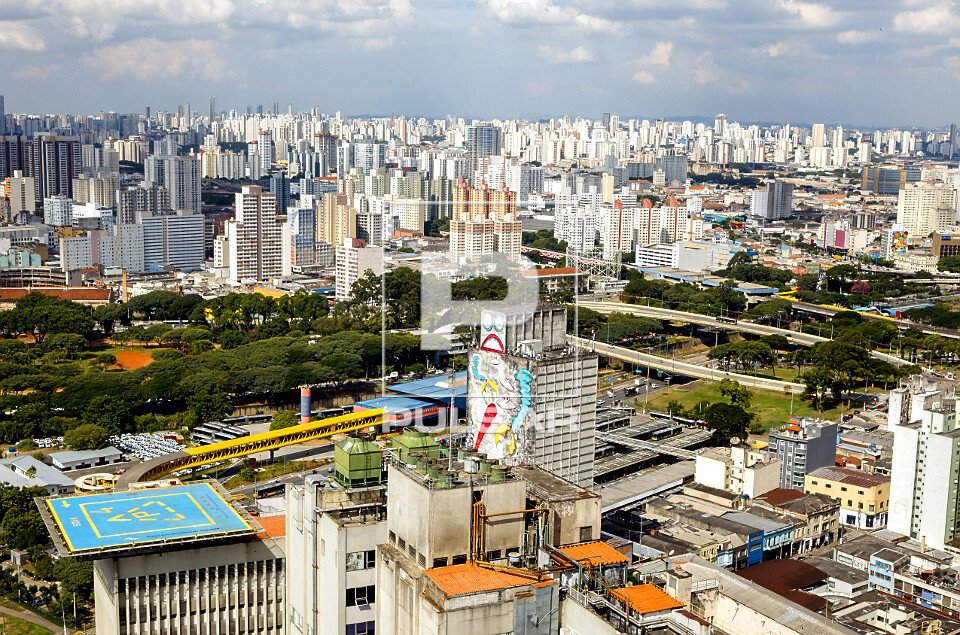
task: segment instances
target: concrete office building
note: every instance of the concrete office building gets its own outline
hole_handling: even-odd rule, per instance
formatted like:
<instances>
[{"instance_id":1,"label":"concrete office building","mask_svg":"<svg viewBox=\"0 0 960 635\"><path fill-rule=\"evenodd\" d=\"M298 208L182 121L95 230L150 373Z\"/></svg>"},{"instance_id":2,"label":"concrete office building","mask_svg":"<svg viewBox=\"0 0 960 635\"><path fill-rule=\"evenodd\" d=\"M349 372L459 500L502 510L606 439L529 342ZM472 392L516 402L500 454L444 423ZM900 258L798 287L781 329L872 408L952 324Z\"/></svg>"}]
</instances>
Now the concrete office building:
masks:
<instances>
[{"instance_id":1,"label":"concrete office building","mask_svg":"<svg viewBox=\"0 0 960 635\"><path fill-rule=\"evenodd\" d=\"M73 221L73 211L74 203L72 199L62 195L43 199L43 205L44 223L56 227L70 226Z\"/></svg>"},{"instance_id":2,"label":"concrete office building","mask_svg":"<svg viewBox=\"0 0 960 635\"><path fill-rule=\"evenodd\" d=\"M706 487L731 493L749 499L753 499L778 487L780 483L781 461L773 458L767 453L758 451L742 443L729 448L709 448L696 456L694 482Z\"/></svg>"},{"instance_id":3,"label":"concrete office building","mask_svg":"<svg viewBox=\"0 0 960 635\"><path fill-rule=\"evenodd\" d=\"M116 206L118 222L131 223L138 222L142 217L167 213L171 210L169 191L164 187L141 185L123 188L116 192Z\"/></svg>"},{"instance_id":4,"label":"concrete office building","mask_svg":"<svg viewBox=\"0 0 960 635\"><path fill-rule=\"evenodd\" d=\"M777 430L771 431L769 435L769 450L781 463L780 488L804 490L805 476L817 469L835 465L838 428L836 423L810 419L800 419Z\"/></svg>"},{"instance_id":5,"label":"concrete office building","mask_svg":"<svg viewBox=\"0 0 960 635\"><path fill-rule=\"evenodd\" d=\"M450 635L458 633L512 633L528 635L547 635L559 632L559 580L537 577L537 554L559 553L565 562L583 559L585 570L599 562L606 564L625 563L627 558L599 540L599 497L537 468L510 468L472 458L453 462L453 471L447 471L448 459L425 451L426 471L414 470L408 463L419 458L394 452L388 468L388 542L379 546L376 593L376 632L416 635ZM542 533L530 530L523 509L540 508L551 531ZM473 472L478 465L491 468L488 473Z\"/></svg>"},{"instance_id":6,"label":"concrete office building","mask_svg":"<svg viewBox=\"0 0 960 635\"><path fill-rule=\"evenodd\" d=\"M144 217L141 222L144 235L144 264L147 269L156 270L172 269L182 271L193 271L201 268L205 257L205 220L203 216L185 210L180 213Z\"/></svg>"},{"instance_id":7,"label":"concrete office building","mask_svg":"<svg viewBox=\"0 0 960 635\"><path fill-rule=\"evenodd\" d=\"M890 530L924 541L930 547L941 549L957 537L960 520L960 488L957 483L960 472L960 429L957 425L957 401L952 390L931 386L913 385L891 391L889 399L888 426L894 433L893 459L891 472L890 503L887 525Z\"/></svg>"},{"instance_id":8,"label":"concrete office building","mask_svg":"<svg viewBox=\"0 0 960 635\"><path fill-rule=\"evenodd\" d=\"M289 586L287 600L289 607L289 633L318 635L371 634L375 632L377 546L387 541L387 533L385 485L382 481L382 449L374 443L354 437L349 437L337 443L335 450L335 473L332 479L319 475L307 476L302 485L290 488L287 501L287 554Z\"/></svg>"},{"instance_id":9,"label":"concrete office building","mask_svg":"<svg viewBox=\"0 0 960 635\"><path fill-rule=\"evenodd\" d=\"M216 482L203 482L135 491L130 490L50 499L41 504L41 514L59 555L93 561L96 633L100 635L180 635L210 633L249 635L287 634L284 517L263 515L256 519L229 502L229 494ZM77 513L76 508L96 501L108 507L113 516Z\"/></svg>"},{"instance_id":10,"label":"concrete office building","mask_svg":"<svg viewBox=\"0 0 960 635\"><path fill-rule=\"evenodd\" d=\"M566 309L561 307L543 307L532 313L513 313L483 311L480 346L470 350L471 367L468 377L467 434L472 447L510 465L528 464L537 466L582 487L592 484L595 446L597 378L598 359L595 353L567 348L566 340Z\"/></svg>"},{"instance_id":11,"label":"concrete office building","mask_svg":"<svg viewBox=\"0 0 960 635\"><path fill-rule=\"evenodd\" d=\"M242 191L236 195L235 205L236 211L235 218L225 223L225 234L228 252L225 256L229 270L229 279L237 282L250 280L261 282L290 275L291 269L289 225L276 215L276 203L273 195L265 192L258 186L243 186Z\"/></svg>"}]
</instances>

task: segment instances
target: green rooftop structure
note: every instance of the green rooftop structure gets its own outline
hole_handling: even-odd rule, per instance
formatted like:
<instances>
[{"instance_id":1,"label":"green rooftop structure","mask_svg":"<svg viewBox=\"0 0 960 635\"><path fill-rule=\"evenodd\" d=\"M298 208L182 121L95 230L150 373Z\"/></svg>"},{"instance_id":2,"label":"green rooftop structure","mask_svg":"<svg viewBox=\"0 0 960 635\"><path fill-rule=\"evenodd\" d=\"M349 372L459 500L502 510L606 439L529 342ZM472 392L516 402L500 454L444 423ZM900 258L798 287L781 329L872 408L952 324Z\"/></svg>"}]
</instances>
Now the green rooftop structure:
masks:
<instances>
[{"instance_id":1,"label":"green rooftop structure","mask_svg":"<svg viewBox=\"0 0 960 635\"><path fill-rule=\"evenodd\" d=\"M369 440L353 436L349 436L336 443L334 457L334 476L339 483L346 487L360 487L381 484L383 479L382 456L383 452L381 447Z\"/></svg>"},{"instance_id":2,"label":"green rooftop structure","mask_svg":"<svg viewBox=\"0 0 960 635\"><path fill-rule=\"evenodd\" d=\"M412 453L422 453L427 457L438 460L441 456L441 450L440 446L435 439L428 435L413 429L407 427L402 434L392 440L391 444L393 449L398 452L400 460L404 463L409 464L414 462L411 456Z\"/></svg>"}]
</instances>

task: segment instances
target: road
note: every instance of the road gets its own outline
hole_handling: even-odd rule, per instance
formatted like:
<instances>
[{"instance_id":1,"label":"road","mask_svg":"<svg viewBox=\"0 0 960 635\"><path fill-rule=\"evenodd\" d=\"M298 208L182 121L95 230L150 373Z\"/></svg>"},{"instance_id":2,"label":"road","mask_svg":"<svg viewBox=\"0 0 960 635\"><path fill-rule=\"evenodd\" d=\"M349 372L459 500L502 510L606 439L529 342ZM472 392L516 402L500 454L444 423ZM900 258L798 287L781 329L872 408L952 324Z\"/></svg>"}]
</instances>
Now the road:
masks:
<instances>
[{"instance_id":1,"label":"road","mask_svg":"<svg viewBox=\"0 0 960 635\"><path fill-rule=\"evenodd\" d=\"M821 336L770 326L741 321L733 323L721 322L714 317L670 309L649 306L611 302L580 301L579 306L603 313L619 313L664 320L679 321L758 335L783 335L792 343L809 346L830 340ZM909 363L897 356L872 350L872 356L897 366L902 366Z\"/></svg>"},{"instance_id":2,"label":"road","mask_svg":"<svg viewBox=\"0 0 960 635\"><path fill-rule=\"evenodd\" d=\"M567 341L588 350L592 350L602 355L619 359L643 366L665 370L675 374L693 378L707 379L717 381L727 378L732 379L747 387L801 394L804 389L804 385L719 370L659 357L626 348L568 335Z\"/></svg>"}]
</instances>

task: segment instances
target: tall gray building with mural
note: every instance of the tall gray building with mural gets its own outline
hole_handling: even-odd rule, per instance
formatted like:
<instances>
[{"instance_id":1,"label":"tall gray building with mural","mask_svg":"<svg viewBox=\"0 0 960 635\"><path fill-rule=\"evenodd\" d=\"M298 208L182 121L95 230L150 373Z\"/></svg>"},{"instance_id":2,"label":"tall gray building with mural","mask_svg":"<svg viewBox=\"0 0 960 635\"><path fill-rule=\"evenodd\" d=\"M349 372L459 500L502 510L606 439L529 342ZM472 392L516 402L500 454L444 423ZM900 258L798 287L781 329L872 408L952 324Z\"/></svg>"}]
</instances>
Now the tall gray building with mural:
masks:
<instances>
[{"instance_id":1,"label":"tall gray building with mural","mask_svg":"<svg viewBox=\"0 0 960 635\"><path fill-rule=\"evenodd\" d=\"M488 311L482 313L479 346L471 349L469 355L467 409L468 440L471 447L511 465L536 465L578 485L592 485L595 445L598 358L595 353L574 348L566 343L566 309L562 307L541 307L532 312L510 314Z\"/></svg>"}]
</instances>

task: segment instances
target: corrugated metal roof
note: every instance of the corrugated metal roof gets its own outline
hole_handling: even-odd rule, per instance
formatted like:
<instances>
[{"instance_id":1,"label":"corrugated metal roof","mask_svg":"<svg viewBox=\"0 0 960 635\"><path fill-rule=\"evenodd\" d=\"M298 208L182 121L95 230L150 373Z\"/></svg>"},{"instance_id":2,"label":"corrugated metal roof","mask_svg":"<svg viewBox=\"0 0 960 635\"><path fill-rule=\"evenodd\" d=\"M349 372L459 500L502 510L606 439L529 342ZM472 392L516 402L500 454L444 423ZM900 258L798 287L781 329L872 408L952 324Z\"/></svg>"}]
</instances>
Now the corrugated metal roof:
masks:
<instances>
[{"instance_id":1,"label":"corrugated metal roof","mask_svg":"<svg viewBox=\"0 0 960 635\"><path fill-rule=\"evenodd\" d=\"M633 611L642 615L685 607L683 603L651 584L642 584L633 586L620 588L611 590L610 595L623 602Z\"/></svg>"},{"instance_id":2,"label":"corrugated metal roof","mask_svg":"<svg viewBox=\"0 0 960 635\"><path fill-rule=\"evenodd\" d=\"M561 547L558 550L569 557L583 564L588 564L591 566L604 566L628 563L629 559L624 555L603 541L595 541L591 542Z\"/></svg>"},{"instance_id":3,"label":"corrugated metal roof","mask_svg":"<svg viewBox=\"0 0 960 635\"><path fill-rule=\"evenodd\" d=\"M463 564L427 569L425 573L444 593L448 597L457 596L529 585L533 582L530 578L484 568L470 562Z\"/></svg>"}]
</instances>

